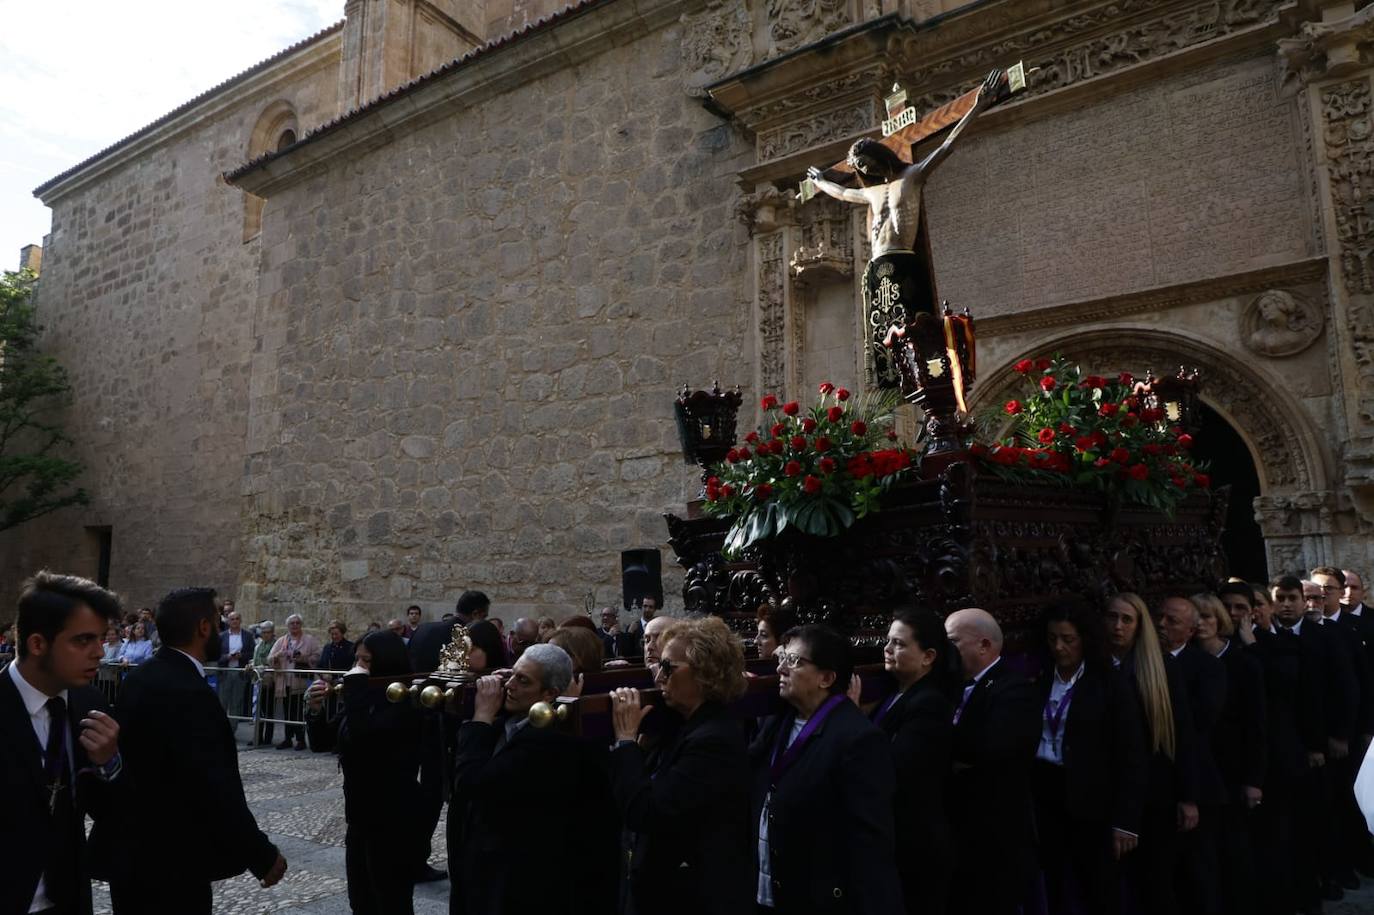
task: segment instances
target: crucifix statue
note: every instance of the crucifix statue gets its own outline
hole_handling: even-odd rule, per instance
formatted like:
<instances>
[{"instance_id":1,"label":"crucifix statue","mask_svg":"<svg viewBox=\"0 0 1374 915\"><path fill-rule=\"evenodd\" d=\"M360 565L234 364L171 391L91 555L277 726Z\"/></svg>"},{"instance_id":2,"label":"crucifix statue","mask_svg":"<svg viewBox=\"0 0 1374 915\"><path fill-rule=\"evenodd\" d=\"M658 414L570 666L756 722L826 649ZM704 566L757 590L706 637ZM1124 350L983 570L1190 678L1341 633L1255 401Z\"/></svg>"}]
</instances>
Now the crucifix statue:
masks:
<instances>
[{"instance_id":1,"label":"crucifix statue","mask_svg":"<svg viewBox=\"0 0 1374 915\"><path fill-rule=\"evenodd\" d=\"M867 341L873 355L875 379L879 387L898 387L900 380L889 348L883 344L892 329L902 329L921 311L935 316L938 301L922 198L924 186L933 170L948 156L956 140L972 118L1025 86L1024 71L1020 64L1005 73L995 68L978 88L917 120L913 109L904 108L905 92L888 99L889 120L884 123L885 139L861 138L852 145L845 161L825 170L812 166L799 195L804 202L818 190L847 203L868 205L871 254L862 279ZM954 124L943 142L918 162L913 155L915 144ZM844 185L856 179L858 188Z\"/></svg>"}]
</instances>

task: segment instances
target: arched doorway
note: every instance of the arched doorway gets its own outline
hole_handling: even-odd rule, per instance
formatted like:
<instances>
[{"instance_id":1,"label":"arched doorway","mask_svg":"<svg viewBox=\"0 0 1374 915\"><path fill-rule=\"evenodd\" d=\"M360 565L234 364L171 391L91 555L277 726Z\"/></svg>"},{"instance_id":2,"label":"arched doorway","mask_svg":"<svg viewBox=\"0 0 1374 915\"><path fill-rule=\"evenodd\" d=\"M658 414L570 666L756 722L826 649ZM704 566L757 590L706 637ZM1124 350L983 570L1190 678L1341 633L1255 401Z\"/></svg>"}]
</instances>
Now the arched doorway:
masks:
<instances>
[{"instance_id":1,"label":"arched doorway","mask_svg":"<svg viewBox=\"0 0 1374 915\"><path fill-rule=\"evenodd\" d=\"M1240 434L1211 407L1201 404L1202 415L1194 441L1193 456L1198 463L1207 465L1213 488L1230 486L1230 497L1221 546L1226 556L1229 574L1253 582L1268 582L1268 572L1264 539L1254 515L1253 502L1260 494L1259 476L1249 450Z\"/></svg>"}]
</instances>

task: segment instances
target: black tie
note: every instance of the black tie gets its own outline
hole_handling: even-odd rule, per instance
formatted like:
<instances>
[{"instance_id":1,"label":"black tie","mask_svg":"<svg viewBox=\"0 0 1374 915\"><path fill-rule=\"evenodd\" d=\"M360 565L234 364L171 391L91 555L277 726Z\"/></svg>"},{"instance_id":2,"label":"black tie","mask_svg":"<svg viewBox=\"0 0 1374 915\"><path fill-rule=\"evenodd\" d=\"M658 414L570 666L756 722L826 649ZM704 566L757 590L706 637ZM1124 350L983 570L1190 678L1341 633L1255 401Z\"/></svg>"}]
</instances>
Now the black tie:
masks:
<instances>
[{"instance_id":1,"label":"black tie","mask_svg":"<svg viewBox=\"0 0 1374 915\"><path fill-rule=\"evenodd\" d=\"M53 837L44 871L46 896L59 908L71 903L76 874L75 824L72 800L70 771L67 758L68 724L65 702L58 696L48 700L46 707L49 714L49 734L45 750L44 771L48 789L47 798L52 818Z\"/></svg>"}]
</instances>

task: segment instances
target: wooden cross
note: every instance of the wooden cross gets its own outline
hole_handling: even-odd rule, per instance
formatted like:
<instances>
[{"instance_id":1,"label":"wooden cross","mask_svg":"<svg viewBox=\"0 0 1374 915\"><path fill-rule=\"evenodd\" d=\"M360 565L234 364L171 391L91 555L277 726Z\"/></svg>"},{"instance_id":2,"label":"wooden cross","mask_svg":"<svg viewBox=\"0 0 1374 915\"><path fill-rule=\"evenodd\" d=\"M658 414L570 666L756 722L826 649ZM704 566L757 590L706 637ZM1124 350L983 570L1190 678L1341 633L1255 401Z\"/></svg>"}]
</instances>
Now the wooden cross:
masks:
<instances>
[{"instance_id":1,"label":"wooden cross","mask_svg":"<svg viewBox=\"0 0 1374 915\"><path fill-rule=\"evenodd\" d=\"M957 123L975 105L979 89L975 88L918 118L916 109L905 106L905 90L897 90L887 101L889 117L883 122L881 143L893 151L903 162L914 163L914 149L921 142ZM1026 72L1023 62L1019 61L1005 72L991 106L998 105L1026 87ZM852 185L855 181L854 168L843 159L823 171L823 178L842 185ZM798 195L799 202L804 203L819 192L808 178L802 182Z\"/></svg>"}]
</instances>

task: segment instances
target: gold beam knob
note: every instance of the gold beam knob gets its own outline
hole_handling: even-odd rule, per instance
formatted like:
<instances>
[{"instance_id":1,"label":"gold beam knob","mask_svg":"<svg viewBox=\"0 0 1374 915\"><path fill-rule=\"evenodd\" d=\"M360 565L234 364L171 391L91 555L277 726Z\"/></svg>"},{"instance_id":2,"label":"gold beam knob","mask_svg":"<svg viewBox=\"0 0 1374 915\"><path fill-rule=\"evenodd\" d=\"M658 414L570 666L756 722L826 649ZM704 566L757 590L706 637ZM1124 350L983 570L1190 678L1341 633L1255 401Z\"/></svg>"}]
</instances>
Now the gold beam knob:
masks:
<instances>
[{"instance_id":1,"label":"gold beam knob","mask_svg":"<svg viewBox=\"0 0 1374 915\"><path fill-rule=\"evenodd\" d=\"M386 697L390 703L399 703L405 700L409 694L406 685L398 681L389 684L386 690Z\"/></svg>"},{"instance_id":2,"label":"gold beam knob","mask_svg":"<svg viewBox=\"0 0 1374 915\"><path fill-rule=\"evenodd\" d=\"M568 715L568 709L566 705L560 704L555 707L546 702L541 701L532 705L528 713L528 717L531 725L537 728L546 728L556 721L565 721Z\"/></svg>"},{"instance_id":3,"label":"gold beam knob","mask_svg":"<svg viewBox=\"0 0 1374 915\"><path fill-rule=\"evenodd\" d=\"M443 690L438 685L428 685L423 688L420 693L420 702L425 708L432 709L438 707L443 700L444 696Z\"/></svg>"}]
</instances>

